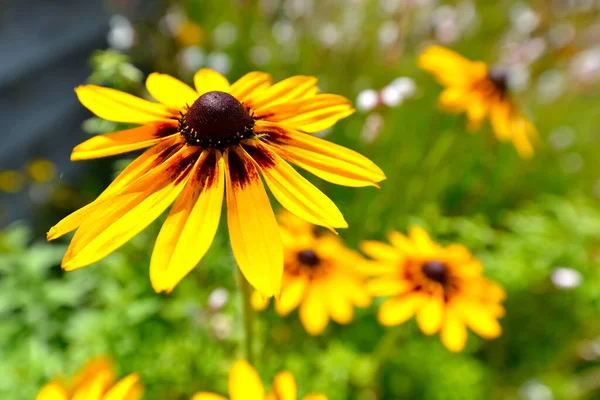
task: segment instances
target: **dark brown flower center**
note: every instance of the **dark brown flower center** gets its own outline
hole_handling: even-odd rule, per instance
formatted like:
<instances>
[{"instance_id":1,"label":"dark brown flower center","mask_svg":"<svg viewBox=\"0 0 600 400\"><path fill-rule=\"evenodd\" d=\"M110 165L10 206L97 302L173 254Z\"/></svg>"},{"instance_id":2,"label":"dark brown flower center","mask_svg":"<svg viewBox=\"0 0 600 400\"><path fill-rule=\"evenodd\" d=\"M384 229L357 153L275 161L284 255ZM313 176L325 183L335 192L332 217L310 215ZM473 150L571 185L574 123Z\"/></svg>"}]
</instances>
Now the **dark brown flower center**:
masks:
<instances>
[{"instance_id":1,"label":"dark brown flower center","mask_svg":"<svg viewBox=\"0 0 600 400\"><path fill-rule=\"evenodd\" d=\"M218 91L212 91L201 95L189 108L186 114L182 115L179 125L180 131L189 145L201 146L207 148L212 147L223 149L228 146L238 144L242 140L253 136L254 120L246 108L234 97L227 93Z\"/></svg>"},{"instance_id":2,"label":"dark brown flower center","mask_svg":"<svg viewBox=\"0 0 600 400\"><path fill-rule=\"evenodd\" d=\"M422 265L422 270L425 275L430 279L439 283L444 284L447 282L447 269L445 264L441 262L436 260L432 260L427 262Z\"/></svg>"},{"instance_id":3,"label":"dark brown flower center","mask_svg":"<svg viewBox=\"0 0 600 400\"><path fill-rule=\"evenodd\" d=\"M320 264L321 260L320 259L313 250L307 249L301 251L297 253L297 258L299 262L303 265L310 267L315 267Z\"/></svg>"},{"instance_id":4,"label":"dark brown flower center","mask_svg":"<svg viewBox=\"0 0 600 400\"><path fill-rule=\"evenodd\" d=\"M508 74L505 68L497 67L491 67L488 71L488 79L493 83L495 87L503 93L507 92Z\"/></svg>"}]
</instances>

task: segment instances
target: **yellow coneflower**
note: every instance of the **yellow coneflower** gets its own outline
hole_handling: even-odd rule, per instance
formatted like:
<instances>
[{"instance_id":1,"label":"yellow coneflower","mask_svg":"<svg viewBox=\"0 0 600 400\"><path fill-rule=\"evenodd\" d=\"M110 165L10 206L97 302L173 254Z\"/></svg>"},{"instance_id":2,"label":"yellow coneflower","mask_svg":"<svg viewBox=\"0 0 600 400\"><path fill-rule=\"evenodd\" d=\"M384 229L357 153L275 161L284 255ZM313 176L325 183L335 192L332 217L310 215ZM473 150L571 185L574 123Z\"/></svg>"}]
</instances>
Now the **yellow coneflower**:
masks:
<instances>
[{"instance_id":1,"label":"yellow coneflower","mask_svg":"<svg viewBox=\"0 0 600 400\"><path fill-rule=\"evenodd\" d=\"M260 377L254 368L245 361L236 361L231 370L229 376L229 394L230 400L297 400L297 386L294 378L292 374L285 371L280 373L275 376L271 392L266 393ZM193 396L192 400L226 400L225 397L213 393L201 392ZM306 400L327 400L326 396L322 394L308 394L301 399Z\"/></svg>"},{"instance_id":2,"label":"yellow coneflower","mask_svg":"<svg viewBox=\"0 0 600 400\"><path fill-rule=\"evenodd\" d=\"M137 400L141 398L143 391L137 374L132 374L115 383L116 377L111 364L107 359L101 358L90 361L71 381L57 380L44 386L36 398L36 400L79 400L83 399L90 400Z\"/></svg>"},{"instance_id":3,"label":"yellow coneflower","mask_svg":"<svg viewBox=\"0 0 600 400\"><path fill-rule=\"evenodd\" d=\"M479 335L487 339L497 338L501 333L501 327L497 320L505 314L501 303L505 296L503 289L495 283L482 277L482 265L464 246L457 244L443 247L432 241L427 233L420 227L411 227L409 238L397 232L392 232L389 237L392 246L380 242L368 241L361 243L364 252L375 259L378 266L373 270L378 276L367 285L373 296L393 296L381 305L378 316L380 323L386 326L402 324L415 315L418 325L423 333L430 335L440 332L443 344L452 351L457 352L463 350L467 337L467 327Z\"/></svg>"},{"instance_id":4,"label":"yellow coneflower","mask_svg":"<svg viewBox=\"0 0 600 400\"><path fill-rule=\"evenodd\" d=\"M518 111L510 97L507 88L507 76L505 71L500 68L490 68L483 62L471 61L448 49L438 46L430 46L419 56L419 63L421 68L433 74L446 88L440 96L440 104L443 109L452 112L461 113L466 112L469 123L469 129L474 130L480 127L485 118L489 116L492 127L498 140L503 141L511 140L522 158L530 158L534 153L532 142L538 138L536 129L532 123Z\"/></svg>"},{"instance_id":5,"label":"yellow coneflower","mask_svg":"<svg viewBox=\"0 0 600 400\"><path fill-rule=\"evenodd\" d=\"M92 159L151 147L128 166L94 202L68 216L48 232L49 241L77 229L62 264L67 271L88 265L108 255L142 230L160 215L171 203L175 202L158 236L151 259L150 278L155 291L170 291L203 257L213 240L219 223L224 192L226 196L230 239L236 261L249 283L266 296L279 293L283 267L283 255L278 226L261 179L261 174L276 199L287 209L310 222L330 228L347 227L346 220L332 201L291 167L288 161L324 179L337 184L356 187L374 185L385 178L383 172L371 161L355 152L311 135L329 127L354 111L346 98L337 95L317 93L316 78L299 75L273 84L270 75L253 71L230 85L226 78L213 70L201 69L194 77L196 90L168 75L152 73L145 82L148 92L161 103L150 102L116 90L92 85L80 86L75 90L81 103L101 118L118 122L139 124L143 126L95 137L77 146L71 155L72 160Z\"/></svg>"},{"instance_id":6,"label":"yellow coneflower","mask_svg":"<svg viewBox=\"0 0 600 400\"><path fill-rule=\"evenodd\" d=\"M315 232L316 226L309 224L286 212L280 217L281 233L284 249L284 274L281 295L275 302L276 311L284 317L299 306L300 319L307 332L313 335L321 333L326 327L330 318L341 324L348 324L353 320L354 307L368 307L372 302L365 285L368 272L365 259L357 253L345 247L340 238L332 234ZM253 307L258 310L263 309L268 305L268 299L264 298L256 291L252 298Z\"/></svg>"}]
</instances>

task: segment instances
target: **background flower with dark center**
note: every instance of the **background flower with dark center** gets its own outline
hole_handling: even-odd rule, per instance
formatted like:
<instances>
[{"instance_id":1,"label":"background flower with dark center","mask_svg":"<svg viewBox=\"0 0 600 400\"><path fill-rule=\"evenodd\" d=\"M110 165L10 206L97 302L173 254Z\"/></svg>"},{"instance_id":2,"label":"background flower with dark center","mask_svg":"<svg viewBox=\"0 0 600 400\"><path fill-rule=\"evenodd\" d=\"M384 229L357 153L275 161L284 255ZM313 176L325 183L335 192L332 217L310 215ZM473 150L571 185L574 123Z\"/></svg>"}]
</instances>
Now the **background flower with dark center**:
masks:
<instances>
[{"instance_id":1,"label":"background flower with dark center","mask_svg":"<svg viewBox=\"0 0 600 400\"><path fill-rule=\"evenodd\" d=\"M352 321L355 307L368 307L372 302L365 285L368 272L366 261L360 254L345 247L341 239L331 233L318 231L318 227L311 225L288 213L280 215L281 233L284 249L284 274L281 295L275 302L275 309L280 315L285 316L298 307L300 319L307 332L313 335L322 333L331 319L340 324L347 324ZM268 300L255 291L252 300L255 309L264 309L268 304Z\"/></svg>"},{"instance_id":2,"label":"background flower with dark center","mask_svg":"<svg viewBox=\"0 0 600 400\"><path fill-rule=\"evenodd\" d=\"M71 381L59 379L44 386L35 400L139 400L144 392L139 382L139 378L137 374L131 374L116 383L116 376L111 364L107 359L101 358L90 361Z\"/></svg>"},{"instance_id":3,"label":"background flower with dark center","mask_svg":"<svg viewBox=\"0 0 600 400\"><path fill-rule=\"evenodd\" d=\"M419 63L421 68L433 74L441 84L447 87L440 96L440 104L442 108L450 112L461 113L465 112L469 121L468 127L472 130L478 129L486 117L489 117L493 129L498 140L503 141L511 140L522 158L529 158L534 154L533 143L538 137L537 130L531 122L524 116L517 109L508 92L507 83L507 72L500 68L489 68L485 63L477 61L471 61L448 49L438 46L430 46L419 56Z\"/></svg>"},{"instance_id":4,"label":"background flower with dark center","mask_svg":"<svg viewBox=\"0 0 600 400\"><path fill-rule=\"evenodd\" d=\"M171 203L175 203L158 236L150 264L150 277L155 291L170 291L202 258L212 242L219 223L224 193L227 201L229 234L235 259L249 282L266 297L279 293L283 267L283 255L278 227L259 173L263 177L274 196L284 207L310 222L333 229L347 227L346 220L332 201L291 167L288 161L330 182L348 186L374 186L386 177L376 165L358 153L310 135L327 128L354 111L346 98L336 95L318 93L316 77L296 76L274 84L268 74L253 71L230 85L226 78L212 70L202 69L194 77L196 90L168 75L153 73L147 79L146 86L151 95L161 103L154 103L112 89L90 85L77 87L76 92L83 105L102 118L116 122L142 124L138 127L95 137L77 146L70 157L74 160L91 159L151 147L128 166L94 202L63 219L48 232L50 240L77 229L61 265L68 271L93 263L114 251L156 219Z\"/></svg>"},{"instance_id":5,"label":"background flower with dark center","mask_svg":"<svg viewBox=\"0 0 600 400\"><path fill-rule=\"evenodd\" d=\"M234 363L229 375L229 383L228 387L230 400L297 400L297 386L293 375L287 371L281 372L276 375L270 392L266 393L260 377L254 368L245 361L240 360ZM226 398L214 393L200 392L193 396L191 400L226 400ZM322 394L310 394L302 397L302 400L327 400L326 396Z\"/></svg>"},{"instance_id":6,"label":"background flower with dark center","mask_svg":"<svg viewBox=\"0 0 600 400\"><path fill-rule=\"evenodd\" d=\"M497 338L501 333L501 327L497 320L504 315L504 309L501 303L505 296L504 290L495 283L482 277L482 264L461 244L454 244L444 247L432 241L427 233L421 227L411 227L409 238L397 232L392 232L389 237L392 246L376 241L364 241L361 246L364 252L375 259L377 266L373 268L378 277L369 282L368 288L373 296L393 296L381 305L378 316L380 323L387 326L402 324L415 315L418 325L423 333L430 335L440 332L443 344L452 351L457 352L463 350L467 337L467 327L486 339Z\"/></svg>"}]
</instances>

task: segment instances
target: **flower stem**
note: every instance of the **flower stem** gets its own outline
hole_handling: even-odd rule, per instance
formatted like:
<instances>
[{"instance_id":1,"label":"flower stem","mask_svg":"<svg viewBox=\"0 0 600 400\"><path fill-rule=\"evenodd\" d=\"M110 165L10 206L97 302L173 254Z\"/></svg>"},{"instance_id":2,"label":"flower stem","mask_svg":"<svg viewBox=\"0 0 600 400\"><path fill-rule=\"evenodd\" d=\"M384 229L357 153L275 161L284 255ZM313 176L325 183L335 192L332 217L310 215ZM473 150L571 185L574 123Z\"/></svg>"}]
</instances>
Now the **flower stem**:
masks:
<instances>
[{"instance_id":1,"label":"flower stem","mask_svg":"<svg viewBox=\"0 0 600 400\"><path fill-rule=\"evenodd\" d=\"M253 350L254 316L251 304L251 300L252 288L238 267L238 274L241 298L242 300L242 314L244 326L244 335L243 342L244 356L248 363L253 364Z\"/></svg>"}]
</instances>

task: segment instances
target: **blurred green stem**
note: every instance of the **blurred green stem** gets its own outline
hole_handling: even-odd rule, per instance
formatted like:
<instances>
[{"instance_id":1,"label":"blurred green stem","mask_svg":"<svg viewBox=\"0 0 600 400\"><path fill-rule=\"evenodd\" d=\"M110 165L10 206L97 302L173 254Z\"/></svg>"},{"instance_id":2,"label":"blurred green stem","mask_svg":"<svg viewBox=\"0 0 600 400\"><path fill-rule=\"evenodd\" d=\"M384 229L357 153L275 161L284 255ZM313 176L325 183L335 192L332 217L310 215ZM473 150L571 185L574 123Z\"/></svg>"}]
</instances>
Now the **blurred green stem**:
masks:
<instances>
[{"instance_id":1,"label":"blurred green stem","mask_svg":"<svg viewBox=\"0 0 600 400\"><path fill-rule=\"evenodd\" d=\"M238 266L238 274L241 300L242 302L242 311L244 327L244 332L243 345L245 359L251 364L253 364L253 348L254 316L251 304L251 299L252 289L250 285L239 268Z\"/></svg>"}]
</instances>

